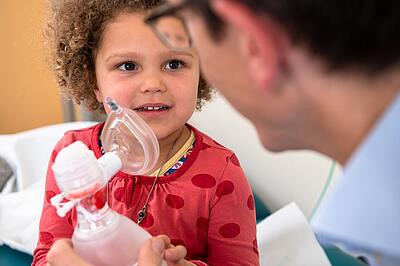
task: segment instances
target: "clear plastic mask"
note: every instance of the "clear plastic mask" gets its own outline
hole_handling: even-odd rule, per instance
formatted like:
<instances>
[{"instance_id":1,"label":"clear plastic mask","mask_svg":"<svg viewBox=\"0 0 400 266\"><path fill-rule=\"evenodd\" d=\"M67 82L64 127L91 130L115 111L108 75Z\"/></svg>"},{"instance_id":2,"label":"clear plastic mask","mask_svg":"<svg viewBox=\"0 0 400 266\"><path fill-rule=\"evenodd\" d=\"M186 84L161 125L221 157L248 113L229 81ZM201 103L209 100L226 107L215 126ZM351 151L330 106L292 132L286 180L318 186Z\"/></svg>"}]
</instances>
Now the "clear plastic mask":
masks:
<instances>
[{"instance_id":1,"label":"clear plastic mask","mask_svg":"<svg viewBox=\"0 0 400 266\"><path fill-rule=\"evenodd\" d=\"M122 166L121 171L125 172L125 173L138 175L147 173L152 170L158 161L159 153L159 147L157 138L152 130L141 117L132 110L119 106L116 101L107 97L106 102L112 112L109 113L102 132L101 137L102 144L105 152L114 152L122 159Z\"/></svg>"}]
</instances>

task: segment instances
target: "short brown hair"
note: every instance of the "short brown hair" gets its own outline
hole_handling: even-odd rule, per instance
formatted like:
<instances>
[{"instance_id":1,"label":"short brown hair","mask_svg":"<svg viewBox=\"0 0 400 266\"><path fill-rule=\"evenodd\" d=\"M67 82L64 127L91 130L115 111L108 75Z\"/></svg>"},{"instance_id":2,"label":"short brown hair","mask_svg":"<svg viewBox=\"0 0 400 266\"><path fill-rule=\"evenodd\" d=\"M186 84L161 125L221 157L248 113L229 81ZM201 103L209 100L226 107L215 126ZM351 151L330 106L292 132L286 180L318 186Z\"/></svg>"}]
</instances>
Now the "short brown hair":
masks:
<instances>
[{"instance_id":1,"label":"short brown hair","mask_svg":"<svg viewBox=\"0 0 400 266\"><path fill-rule=\"evenodd\" d=\"M379 73L393 67L398 67L400 63L400 28L399 24L400 10L400 0L326 0L322 1L296 0L285 1L279 0L240 0L241 3L252 9L254 13L263 16L267 15L283 26L294 43L305 45L312 53L325 59L330 69L335 70L350 68L356 68L371 74ZM192 0L195 9L203 16L211 36L217 41L223 37L224 23L210 8L208 0Z\"/></svg>"},{"instance_id":2,"label":"short brown hair","mask_svg":"<svg viewBox=\"0 0 400 266\"><path fill-rule=\"evenodd\" d=\"M121 12L144 12L150 10L163 3L163 0L50 0L50 10L51 14L46 28L46 35L50 49L50 59L51 65L55 72L57 81L62 94L70 98L75 102L91 111L96 110L104 111L102 104L98 102L94 93L97 88L96 81L94 60L96 52L99 47L102 34L107 24ZM196 109L200 111L205 101L211 100L212 90L200 76Z\"/></svg>"}]
</instances>

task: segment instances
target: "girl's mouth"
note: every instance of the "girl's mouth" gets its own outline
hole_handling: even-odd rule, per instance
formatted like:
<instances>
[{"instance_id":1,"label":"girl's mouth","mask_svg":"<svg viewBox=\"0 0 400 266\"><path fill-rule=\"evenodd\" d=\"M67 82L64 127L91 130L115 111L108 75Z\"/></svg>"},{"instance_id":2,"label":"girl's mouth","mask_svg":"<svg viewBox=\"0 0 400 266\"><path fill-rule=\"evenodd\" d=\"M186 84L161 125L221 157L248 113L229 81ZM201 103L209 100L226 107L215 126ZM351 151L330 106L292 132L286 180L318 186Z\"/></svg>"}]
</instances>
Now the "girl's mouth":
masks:
<instances>
[{"instance_id":1,"label":"girl's mouth","mask_svg":"<svg viewBox=\"0 0 400 266\"><path fill-rule=\"evenodd\" d=\"M151 118L160 118L165 116L169 111L172 107L168 105L161 103L148 103L150 104L145 104L133 109L139 114L144 117Z\"/></svg>"},{"instance_id":2,"label":"girl's mouth","mask_svg":"<svg viewBox=\"0 0 400 266\"><path fill-rule=\"evenodd\" d=\"M145 112L164 111L169 109L171 107L163 105L165 106L145 106L133 109L139 112Z\"/></svg>"}]
</instances>

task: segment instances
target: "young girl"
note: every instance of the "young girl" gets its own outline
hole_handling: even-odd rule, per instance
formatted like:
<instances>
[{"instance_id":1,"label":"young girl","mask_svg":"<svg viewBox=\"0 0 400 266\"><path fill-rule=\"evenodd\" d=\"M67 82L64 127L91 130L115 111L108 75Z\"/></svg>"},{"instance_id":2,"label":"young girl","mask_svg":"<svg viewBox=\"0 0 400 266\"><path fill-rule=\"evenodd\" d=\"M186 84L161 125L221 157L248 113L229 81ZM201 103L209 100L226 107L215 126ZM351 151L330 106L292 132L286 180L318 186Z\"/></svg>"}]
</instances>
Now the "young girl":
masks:
<instances>
[{"instance_id":1,"label":"young girl","mask_svg":"<svg viewBox=\"0 0 400 266\"><path fill-rule=\"evenodd\" d=\"M258 265L254 203L250 188L234 153L220 145L204 134L186 123L196 108L200 109L204 100L210 99L210 90L200 78L198 58L194 50L171 50L165 47L143 21L144 16L161 1L59 0L53 3L53 18L50 23L50 42L53 46L55 69L61 90L78 103L92 109L109 110L102 104L108 96L116 100L120 105L136 111L152 128L159 142L160 154L158 164L147 176L131 176L119 171L108 183L108 202L111 208L130 218L153 235L167 234L175 245L184 245L188 252L186 257L188 265ZM83 141L98 157L102 156L102 147L99 138L104 123L100 123L92 127L67 132L56 146L51 157L46 180L46 195L40 225L40 236L34 255L33 265L45 265L47 253L56 240L71 237L76 223L76 213L72 212L63 218L59 218L48 200L60 192L55 182L51 167L58 152L64 147L77 140ZM174 26L184 30L184 26L175 17ZM143 220L138 219L138 214L145 206L146 210Z\"/></svg>"}]
</instances>

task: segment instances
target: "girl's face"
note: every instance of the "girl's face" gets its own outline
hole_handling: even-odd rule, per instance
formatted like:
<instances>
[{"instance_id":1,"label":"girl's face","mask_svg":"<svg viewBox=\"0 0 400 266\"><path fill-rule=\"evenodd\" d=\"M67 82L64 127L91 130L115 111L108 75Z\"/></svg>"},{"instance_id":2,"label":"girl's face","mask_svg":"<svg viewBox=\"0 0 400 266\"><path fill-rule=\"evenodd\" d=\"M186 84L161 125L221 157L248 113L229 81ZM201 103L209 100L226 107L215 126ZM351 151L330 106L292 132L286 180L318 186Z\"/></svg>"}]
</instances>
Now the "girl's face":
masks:
<instances>
[{"instance_id":1,"label":"girl's face","mask_svg":"<svg viewBox=\"0 0 400 266\"><path fill-rule=\"evenodd\" d=\"M180 130L195 111L199 78L199 64L197 54L193 51L178 52L166 48L148 26L143 23L144 14L138 13L121 13L107 25L103 33L100 45L95 58L96 77L98 89L96 93L97 100L104 103L105 97L110 97L116 100L121 106L129 108L137 112L148 124L153 130L159 140L163 139ZM178 21L171 20L171 29L181 30ZM106 112L110 110L104 105Z\"/></svg>"}]
</instances>

